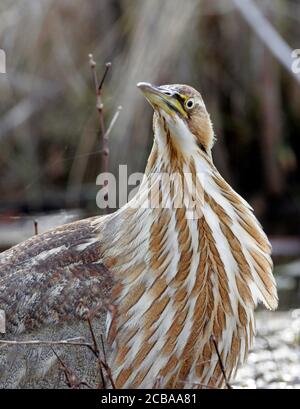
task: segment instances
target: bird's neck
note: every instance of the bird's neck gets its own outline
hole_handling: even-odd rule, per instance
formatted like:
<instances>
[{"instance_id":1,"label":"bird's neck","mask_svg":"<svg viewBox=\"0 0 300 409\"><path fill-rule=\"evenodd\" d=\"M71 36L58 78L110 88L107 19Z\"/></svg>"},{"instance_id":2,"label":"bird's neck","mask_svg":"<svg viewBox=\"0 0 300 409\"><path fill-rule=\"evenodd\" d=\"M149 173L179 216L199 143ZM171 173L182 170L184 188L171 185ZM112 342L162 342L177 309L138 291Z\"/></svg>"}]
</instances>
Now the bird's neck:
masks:
<instances>
[{"instance_id":1,"label":"bird's neck","mask_svg":"<svg viewBox=\"0 0 300 409\"><path fill-rule=\"evenodd\" d=\"M212 164L210 148L205 149L203 145L196 142L197 140L186 126L178 124L178 129L170 127L164 118L156 116L154 118L154 142L152 150L149 157L145 172L147 174L161 171L170 173L187 171L190 163L194 161L199 162L204 160Z\"/></svg>"},{"instance_id":2,"label":"bird's neck","mask_svg":"<svg viewBox=\"0 0 300 409\"><path fill-rule=\"evenodd\" d=\"M193 209L194 214L189 214L189 218L198 218L202 216L201 211L203 205L205 189L205 184L216 170L213 164L210 152L207 152L195 143L189 143L185 139L179 140L170 130L164 121L159 121L154 128L155 134L154 143L147 164L145 171L145 175L138 194L133 201L139 207L154 209L157 215L159 210L168 209L176 211L179 207L189 212Z\"/></svg>"}]
</instances>

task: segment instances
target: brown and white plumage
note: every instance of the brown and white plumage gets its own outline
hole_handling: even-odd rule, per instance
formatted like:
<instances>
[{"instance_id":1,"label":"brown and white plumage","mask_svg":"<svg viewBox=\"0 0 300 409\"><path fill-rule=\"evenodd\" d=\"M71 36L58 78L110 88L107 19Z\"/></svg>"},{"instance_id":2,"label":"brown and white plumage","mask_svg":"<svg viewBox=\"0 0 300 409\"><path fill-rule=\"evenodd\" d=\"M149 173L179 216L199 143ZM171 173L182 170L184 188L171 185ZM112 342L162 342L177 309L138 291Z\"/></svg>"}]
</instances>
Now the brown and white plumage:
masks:
<instances>
[{"instance_id":1,"label":"brown and white plumage","mask_svg":"<svg viewBox=\"0 0 300 409\"><path fill-rule=\"evenodd\" d=\"M222 178L213 164L211 154L214 136L211 122L200 94L191 87L179 85L156 87L143 83L139 86L155 110L154 121L154 143L139 192L130 202L112 215L91 219L67 226L26 242L1 255L0 264L0 308L6 310L9 320L8 327L23 332L32 326L62 324L65 320L80 319L80 314L109 295L112 308L107 324L107 335L111 350L109 362L116 385L121 388L151 388L159 382L160 387L182 387L223 386L223 379L211 335L215 337L228 377L232 376L239 363L243 362L251 345L254 332L253 310L260 300L270 309L277 307L277 296L270 255L270 245L250 207ZM154 208L149 207L149 198L157 200ZM164 176L177 175L173 179ZM191 178L185 183L187 174ZM19 294L26 288L25 294Z\"/></svg>"}]
</instances>

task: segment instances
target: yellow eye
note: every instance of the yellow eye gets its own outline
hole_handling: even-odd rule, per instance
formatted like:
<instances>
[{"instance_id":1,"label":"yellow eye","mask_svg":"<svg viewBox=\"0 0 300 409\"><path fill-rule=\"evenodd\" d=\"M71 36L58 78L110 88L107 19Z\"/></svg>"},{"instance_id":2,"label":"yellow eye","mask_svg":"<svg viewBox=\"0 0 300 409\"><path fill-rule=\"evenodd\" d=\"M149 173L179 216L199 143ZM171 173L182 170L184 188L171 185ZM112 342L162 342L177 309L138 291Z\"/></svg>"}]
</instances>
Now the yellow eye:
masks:
<instances>
[{"instance_id":1,"label":"yellow eye","mask_svg":"<svg viewBox=\"0 0 300 409\"><path fill-rule=\"evenodd\" d=\"M195 103L193 98L191 98L187 100L185 104L186 108L190 110L191 109L193 108Z\"/></svg>"}]
</instances>

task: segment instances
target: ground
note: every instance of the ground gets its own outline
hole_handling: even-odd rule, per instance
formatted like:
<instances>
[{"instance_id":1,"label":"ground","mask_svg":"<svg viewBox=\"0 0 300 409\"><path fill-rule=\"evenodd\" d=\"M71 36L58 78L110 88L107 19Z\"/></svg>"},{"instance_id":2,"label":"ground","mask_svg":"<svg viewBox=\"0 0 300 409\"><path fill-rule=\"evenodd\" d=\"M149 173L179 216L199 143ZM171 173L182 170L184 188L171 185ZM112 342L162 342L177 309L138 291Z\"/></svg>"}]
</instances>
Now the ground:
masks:
<instances>
[{"instance_id":1,"label":"ground","mask_svg":"<svg viewBox=\"0 0 300 409\"><path fill-rule=\"evenodd\" d=\"M277 389L288 388L293 389L295 388L300 389L300 309L287 312L258 312L256 317L257 323L257 334L253 350L250 353L247 363L239 369L237 377L233 385L236 388L268 388Z\"/></svg>"}]
</instances>

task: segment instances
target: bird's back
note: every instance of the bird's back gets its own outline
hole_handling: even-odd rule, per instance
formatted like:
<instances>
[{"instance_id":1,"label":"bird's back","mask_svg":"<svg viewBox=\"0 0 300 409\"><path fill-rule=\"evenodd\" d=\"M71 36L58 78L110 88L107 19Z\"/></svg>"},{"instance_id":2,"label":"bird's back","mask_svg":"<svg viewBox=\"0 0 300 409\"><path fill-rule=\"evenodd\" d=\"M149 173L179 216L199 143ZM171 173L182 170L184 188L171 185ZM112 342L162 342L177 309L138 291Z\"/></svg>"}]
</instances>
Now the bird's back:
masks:
<instances>
[{"instance_id":1,"label":"bird's back","mask_svg":"<svg viewBox=\"0 0 300 409\"><path fill-rule=\"evenodd\" d=\"M91 218L63 226L32 238L16 246L0 255L0 309L4 311L6 324L5 333L0 335L1 340L47 340L55 341L77 337L82 337L90 341L91 335L86 319L88 313L93 309L97 311L93 320L96 334L99 338L104 329L106 314L105 302L109 295L112 283L109 272L101 262L101 248L98 238L99 233L94 231L93 222L96 218ZM86 347L77 346L17 345L0 345L0 387L60 387L65 385L63 377L59 376L56 353L61 357L62 361L71 372L77 373L78 380L84 379L88 382L97 383L98 370L94 356Z\"/></svg>"}]
</instances>

